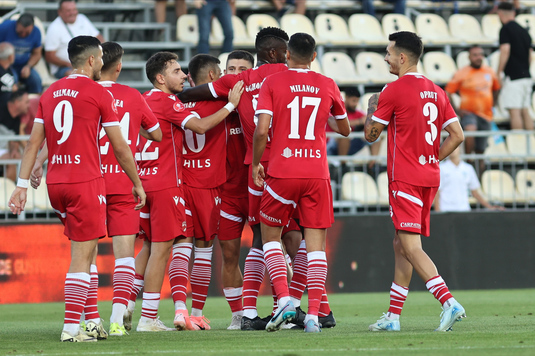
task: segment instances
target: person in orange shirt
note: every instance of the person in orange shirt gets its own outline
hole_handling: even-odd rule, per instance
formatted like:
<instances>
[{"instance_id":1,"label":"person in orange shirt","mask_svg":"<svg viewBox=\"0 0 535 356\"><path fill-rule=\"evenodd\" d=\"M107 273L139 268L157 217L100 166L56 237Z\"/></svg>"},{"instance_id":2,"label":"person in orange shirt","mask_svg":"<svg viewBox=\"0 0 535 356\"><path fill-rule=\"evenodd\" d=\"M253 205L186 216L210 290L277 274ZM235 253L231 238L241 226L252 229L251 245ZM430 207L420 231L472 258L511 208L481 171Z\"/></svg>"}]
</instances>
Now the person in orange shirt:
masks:
<instances>
[{"instance_id":1,"label":"person in orange shirt","mask_svg":"<svg viewBox=\"0 0 535 356\"><path fill-rule=\"evenodd\" d=\"M461 119L462 128L466 131L491 130L492 116L492 109L498 93L500 85L494 70L488 66L483 64L484 54L483 50L479 45L474 45L469 50L469 57L470 65L458 70L450 82L446 85L445 90L456 112ZM487 145L487 137L465 137L465 152L468 154L474 152L479 153L483 153ZM461 103L459 108L453 104L452 95L457 92L461 98Z\"/></svg>"}]
</instances>

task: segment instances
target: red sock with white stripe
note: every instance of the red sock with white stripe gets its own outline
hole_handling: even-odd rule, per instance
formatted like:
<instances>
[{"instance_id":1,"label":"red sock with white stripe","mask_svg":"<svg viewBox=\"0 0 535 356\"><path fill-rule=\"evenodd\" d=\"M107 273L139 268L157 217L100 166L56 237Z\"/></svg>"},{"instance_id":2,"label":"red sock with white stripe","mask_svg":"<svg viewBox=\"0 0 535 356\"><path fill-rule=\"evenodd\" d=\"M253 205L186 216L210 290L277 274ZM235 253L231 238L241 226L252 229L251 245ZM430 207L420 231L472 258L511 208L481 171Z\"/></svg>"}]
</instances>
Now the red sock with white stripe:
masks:
<instances>
[{"instance_id":1,"label":"red sock with white stripe","mask_svg":"<svg viewBox=\"0 0 535 356\"><path fill-rule=\"evenodd\" d=\"M119 323L119 325L123 325L123 315L127 308L129 299L131 295L134 282L135 268L135 259L131 257L115 259L115 267L113 277L113 298L112 313L110 319L110 323Z\"/></svg>"},{"instance_id":2,"label":"red sock with white stripe","mask_svg":"<svg viewBox=\"0 0 535 356\"><path fill-rule=\"evenodd\" d=\"M141 317L149 319L156 319L157 317L160 299L160 293L156 293L144 292L143 295L142 308Z\"/></svg>"},{"instance_id":3,"label":"red sock with white stripe","mask_svg":"<svg viewBox=\"0 0 535 356\"><path fill-rule=\"evenodd\" d=\"M89 274L80 272L81 273L67 273L64 287L65 299L65 309L64 326L63 330L68 332L72 335L78 335L80 319L85 306L91 278Z\"/></svg>"},{"instance_id":4,"label":"red sock with white stripe","mask_svg":"<svg viewBox=\"0 0 535 356\"><path fill-rule=\"evenodd\" d=\"M274 241L263 244L263 246L265 263L271 279L278 301L279 306L283 306L290 300L287 279L287 270L285 261L280 242Z\"/></svg>"},{"instance_id":5,"label":"red sock with white stripe","mask_svg":"<svg viewBox=\"0 0 535 356\"><path fill-rule=\"evenodd\" d=\"M307 282L308 292L308 310L307 314L314 316L318 316L318 314L327 275L327 268L326 253L323 251L314 251L307 254L308 264Z\"/></svg>"},{"instance_id":6,"label":"red sock with white stripe","mask_svg":"<svg viewBox=\"0 0 535 356\"><path fill-rule=\"evenodd\" d=\"M223 289L225 297L229 305L232 312L232 315L243 315L242 296L242 292L243 288L242 287L236 288L230 287L228 287Z\"/></svg>"},{"instance_id":7,"label":"red sock with white stripe","mask_svg":"<svg viewBox=\"0 0 535 356\"><path fill-rule=\"evenodd\" d=\"M325 287L324 287L321 300L319 309L318 316L323 317L325 317L329 315L331 311L330 306L328 300L327 293Z\"/></svg>"},{"instance_id":8,"label":"red sock with white stripe","mask_svg":"<svg viewBox=\"0 0 535 356\"><path fill-rule=\"evenodd\" d=\"M192 269L190 282L192 291L192 307L191 316L203 316L202 312L207 298L209 284L210 284L212 268L212 256L213 246L204 248L194 247L195 255Z\"/></svg>"},{"instance_id":9,"label":"red sock with white stripe","mask_svg":"<svg viewBox=\"0 0 535 356\"><path fill-rule=\"evenodd\" d=\"M96 265L92 264L90 268L91 276L89 291L88 291L86 304L84 309L85 317L85 321L93 321L98 324L100 321L100 317L97 304L99 276L98 275L98 270Z\"/></svg>"},{"instance_id":10,"label":"red sock with white stripe","mask_svg":"<svg viewBox=\"0 0 535 356\"><path fill-rule=\"evenodd\" d=\"M135 273L134 278L134 282L132 288L132 289L128 303L128 309L132 311L135 309L135 305L137 297L143 288L144 286L144 276L137 273Z\"/></svg>"},{"instance_id":11,"label":"red sock with white stripe","mask_svg":"<svg viewBox=\"0 0 535 356\"><path fill-rule=\"evenodd\" d=\"M169 268L169 278L173 300L175 304L182 303L183 307L179 309L185 309L185 306L187 294L187 286L189 275L189 264L193 247L193 243L179 243L173 245L172 259Z\"/></svg>"},{"instance_id":12,"label":"red sock with white stripe","mask_svg":"<svg viewBox=\"0 0 535 356\"><path fill-rule=\"evenodd\" d=\"M263 250L252 248L251 247L245 261L244 272L243 297L243 308L245 317L252 319L258 316L256 306L260 288L264 278L265 268L264 254Z\"/></svg>"},{"instance_id":13,"label":"red sock with white stripe","mask_svg":"<svg viewBox=\"0 0 535 356\"><path fill-rule=\"evenodd\" d=\"M444 281L440 275L430 278L426 283L426 287L443 306L449 299L453 298L449 290Z\"/></svg>"},{"instance_id":14,"label":"red sock with white stripe","mask_svg":"<svg viewBox=\"0 0 535 356\"><path fill-rule=\"evenodd\" d=\"M407 298L409 290L408 288L397 284L394 282L392 282L390 293L390 305L387 316L391 319L398 319L402 311L403 305Z\"/></svg>"},{"instance_id":15,"label":"red sock with white stripe","mask_svg":"<svg viewBox=\"0 0 535 356\"><path fill-rule=\"evenodd\" d=\"M305 290L307 282L307 272L308 264L306 248L305 240L303 239L301 243L297 253L294 259L293 270L293 274L291 282L289 288L290 297L295 307L300 306L301 299Z\"/></svg>"}]
</instances>

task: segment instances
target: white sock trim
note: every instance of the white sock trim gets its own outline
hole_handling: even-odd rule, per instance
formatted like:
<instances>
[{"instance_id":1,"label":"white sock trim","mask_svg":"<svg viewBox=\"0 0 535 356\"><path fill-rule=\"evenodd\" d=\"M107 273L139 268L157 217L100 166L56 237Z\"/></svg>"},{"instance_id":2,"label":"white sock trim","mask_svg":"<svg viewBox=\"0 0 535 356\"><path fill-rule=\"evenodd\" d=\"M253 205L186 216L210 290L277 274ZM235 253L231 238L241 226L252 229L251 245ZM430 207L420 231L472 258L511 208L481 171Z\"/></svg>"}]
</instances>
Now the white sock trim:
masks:
<instances>
[{"instance_id":1,"label":"white sock trim","mask_svg":"<svg viewBox=\"0 0 535 356\"><path fill-rule=\"evenodd\" d=\"M264 253L267 251L276 249L282 251L282 248L280 242L276 241L270 241L272 242L268 242L263 245L263 249Z\"/></svg>"}]
</instances>

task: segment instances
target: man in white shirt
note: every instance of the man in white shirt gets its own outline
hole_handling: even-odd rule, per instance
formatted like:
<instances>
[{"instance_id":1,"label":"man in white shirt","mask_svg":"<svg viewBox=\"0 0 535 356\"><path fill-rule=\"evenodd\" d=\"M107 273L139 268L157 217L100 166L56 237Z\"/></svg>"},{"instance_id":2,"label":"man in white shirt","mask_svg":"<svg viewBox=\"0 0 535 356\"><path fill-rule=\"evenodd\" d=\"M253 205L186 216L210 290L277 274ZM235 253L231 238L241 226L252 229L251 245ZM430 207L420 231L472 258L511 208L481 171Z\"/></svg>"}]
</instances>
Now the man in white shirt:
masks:
<instances>
[{"instance_id":1,"label":"man in white shirt","mask_svg":"<svg viewBox=\"0 0 535 356\"><path fill-rule=\"evenodd\" d=\"M58 79L70 75L72 71L72 69L68 55L67 49L69 41L73 38L80 35L87 35L97 37L101 42L105 41L103 37L87 17L83 14L79 14L74 0L59 0L58 17L48 26L44 45L46 61L50 64L51 73Z\"/></svg>"},{"instance_id":2,"label":"man in white shirt","mask_svg":"<svg viewBox=\"0 0 535 356\"><path fill-rule=\"evenodd\" d=\"M435 211L448 212L463 212L471 210L469 199L469 191L472 195L483 207L492 210L503 210L503 207L493 206L485 199L481 193L479 180L473 166L460 159L460 146L449 155L448 159L440 163L440 186L435 198Z\"/></svg>"}]
</instances>

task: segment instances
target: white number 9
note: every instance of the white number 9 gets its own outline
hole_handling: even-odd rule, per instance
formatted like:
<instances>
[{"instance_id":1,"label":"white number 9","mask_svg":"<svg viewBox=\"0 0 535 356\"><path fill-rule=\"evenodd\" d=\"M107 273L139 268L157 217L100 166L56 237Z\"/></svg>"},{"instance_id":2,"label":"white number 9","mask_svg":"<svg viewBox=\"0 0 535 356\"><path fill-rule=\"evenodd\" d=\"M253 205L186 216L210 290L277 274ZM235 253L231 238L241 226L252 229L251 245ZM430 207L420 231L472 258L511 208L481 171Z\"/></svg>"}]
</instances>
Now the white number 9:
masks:
<instances>
[{"instance_id":1,"label":"white number 9","mask_svg":"<svg viewBox=\"0 0 535 356\"><path fill-rule=\"evenodd\" d=\"M432 123L437 119L438 115L438 110L435 104L431 103L426 103L423 108L423 115L430 118L427 122L430 126L430 133L429 131L425 133L425 137L426 141L429 145L433 146L435 139L437 138L438 132L436 125Z\"/></svg>"},{"instance_id":2,"label":"white number 9","mask_svg":"<svg viewBox=\"0 0 535 356\"><path fill-rule=\"evenodd\" d=\"M66 100L62 100L55 108L53 114L53 122L56 130L60 133L62 133L62 137L57 142L58 145L64 143L68 138L72 130L73 124L73 110L72 106L70 102Z\"/></svg>"}]
</instances>

